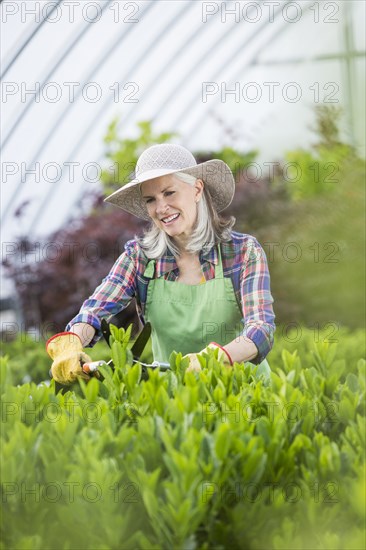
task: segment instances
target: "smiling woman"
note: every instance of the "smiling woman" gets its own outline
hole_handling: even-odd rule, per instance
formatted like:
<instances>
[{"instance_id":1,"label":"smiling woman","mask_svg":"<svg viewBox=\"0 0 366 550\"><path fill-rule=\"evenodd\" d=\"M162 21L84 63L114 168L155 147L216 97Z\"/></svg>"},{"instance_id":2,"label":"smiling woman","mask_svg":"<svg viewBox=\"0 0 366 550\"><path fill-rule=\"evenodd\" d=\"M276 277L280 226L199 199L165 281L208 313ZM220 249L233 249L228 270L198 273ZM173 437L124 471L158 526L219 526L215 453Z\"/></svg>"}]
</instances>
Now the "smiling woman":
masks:
<instances>
[{"instance_id":1,"label":"smiling woman","mask_svg":"<svg viewBox=\"0 0 366 550\"><path fill-rule=\"evenodd\" d=\"M66 327L66 333L59 335L66 347L61 345L63 360L55 359L54 377L64 382L71 367L75 377L75 346L68 345L77 334L81 341L77 353L85 345L93 346L101 336L101 319L120 313L135 296L141 323L151 322L153 355L156 361L167 362L173 350L189 357L189 370L201 370L199 355L211 348L218 350L218 359L229 366L236 362L250 361L261 366L258 371L268 376L270 371L266 357L273 345L274 319L269 275L265 253L255 237L231 230L236 219L221 217L220 212L229 206L234 196L235 184L231 170L223 161L214 159L198 165L192 154L181 145L161 144L147 148L138 159L134 179L104 200L151 222L145 233L128 242L123 253L91 297L84 302L79 313ZM84 375L80 366L79 374Z\"/></svg>"},{"instance_id":2,"label":"smiling woman","mask_svg":"<svg viewBox=\"0 0 366 550\"><path fill-rule=\"evenodd\" d=\"M226 241L231 240L230 231L236 221L234 217L225 218L217 214L212 202L211 196L203 181L189 174L178 172L174 175L162 176L153 180L153 184L147 181L141 184L140 188L151 220L155 222L145 233L143 238L136 237L141 248L149 259L161 257L168 247L178 259L188 254L193 254L210 249L215 240ZM160 190L161 197L149 196L149 189L158 194ZM164 218L169 217L177 216L172 220Z\"/></svg>"}]
</instances>

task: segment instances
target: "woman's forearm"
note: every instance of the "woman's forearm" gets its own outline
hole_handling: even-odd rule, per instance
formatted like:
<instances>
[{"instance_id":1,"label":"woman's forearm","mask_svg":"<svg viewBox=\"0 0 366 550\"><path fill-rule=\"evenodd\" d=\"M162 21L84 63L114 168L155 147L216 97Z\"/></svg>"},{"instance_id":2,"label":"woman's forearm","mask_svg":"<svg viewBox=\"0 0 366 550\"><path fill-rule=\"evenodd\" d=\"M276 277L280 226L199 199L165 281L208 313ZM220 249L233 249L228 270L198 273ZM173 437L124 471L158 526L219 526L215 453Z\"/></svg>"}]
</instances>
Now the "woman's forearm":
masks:
<instances>
[{"instance_id":1,"label":"woman's forearm","mask_svg":"<svg viewBox=\"0 0 366 550\"><path fill-rule=\"evenodd\" d=\"M233 362L242 362L249 361L255 358L258 354L258 350L255 344L248 338L244 336L238 336L232 341L224 346L224 348L229 354Z\"/></svg>"},{"instance_id":2,"label":"woman's forearm","mask_svg":"<svg viewBox=\"0 0 366 550\"><path fill-rule=\"evenodd\" d=\"M90 324L81 322L82 323L75 323L75 324L71 326L70 331L76 334L80 337L82 344L83 348L84 347L90 343L94 336L96 331L95 330Z\"/></svg>"}]
</instances>

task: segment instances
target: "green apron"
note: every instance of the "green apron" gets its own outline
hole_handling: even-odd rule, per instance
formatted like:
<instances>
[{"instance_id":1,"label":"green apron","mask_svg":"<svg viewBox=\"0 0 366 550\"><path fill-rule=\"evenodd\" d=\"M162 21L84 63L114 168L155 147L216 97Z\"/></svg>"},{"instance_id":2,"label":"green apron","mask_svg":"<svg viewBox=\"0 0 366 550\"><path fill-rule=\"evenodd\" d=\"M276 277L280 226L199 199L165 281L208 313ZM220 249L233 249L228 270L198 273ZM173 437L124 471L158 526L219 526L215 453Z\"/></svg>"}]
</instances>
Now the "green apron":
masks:
<instances>
[{"instance_id":1,"label":"green apron","mask_svg":"<svg viewBox=\"0 0 366 550\"><path fill-rule=\"evenodd\" d=\"M237 302L231 279L224 277L220 245L218 248L218 263L215 269L215 278L207 281L203 284L192 285L165 280L163 276L149 281L146 300L145 319L151 323L152 331L152 347L154 359L160 362L169 362L169 357L172 351L180 352L184 355L190 353L197 353L207 346L211 342L216 342L223 346L233 340L242 333L242 313ZM260 363L257 374L263 374L268 381L271 369L266 359ZM151 260L146 267L144 275L153 277L155 266L155 260Z\"/></svg>"}]
</instances>

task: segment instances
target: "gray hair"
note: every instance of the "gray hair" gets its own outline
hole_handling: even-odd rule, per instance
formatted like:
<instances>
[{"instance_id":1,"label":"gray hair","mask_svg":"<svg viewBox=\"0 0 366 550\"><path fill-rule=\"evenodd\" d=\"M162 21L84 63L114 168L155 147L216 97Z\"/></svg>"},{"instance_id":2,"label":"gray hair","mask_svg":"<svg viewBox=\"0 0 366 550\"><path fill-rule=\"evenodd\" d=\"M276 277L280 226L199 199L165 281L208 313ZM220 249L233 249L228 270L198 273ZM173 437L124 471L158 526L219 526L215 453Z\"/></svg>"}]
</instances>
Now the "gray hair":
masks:
<instances>
[{"instance_id":1,"label":"gray hair","mask_svg":"<svg viewBox=\"0 0 366 550\"><path fill-rule=\"evenodd\" d=\"M226 218L221 217L217 212L213 205L210 193L206 187L204 187L201 200L197 204L197 220L189 242L186 248L188 253L196 253L201 251L208 252L217 242L227 242L231 240L231 230L236 220L233 216ZM176 257L180 257L180 252L173 239L153 223L144 232L142 237L135 235L136 240L142 250L149 259L156 259L161 257L169 251ZM174 174L180 180L192 186L196 183L197 178L191 175L179 172Z\"/></svg>"}]
</instances>

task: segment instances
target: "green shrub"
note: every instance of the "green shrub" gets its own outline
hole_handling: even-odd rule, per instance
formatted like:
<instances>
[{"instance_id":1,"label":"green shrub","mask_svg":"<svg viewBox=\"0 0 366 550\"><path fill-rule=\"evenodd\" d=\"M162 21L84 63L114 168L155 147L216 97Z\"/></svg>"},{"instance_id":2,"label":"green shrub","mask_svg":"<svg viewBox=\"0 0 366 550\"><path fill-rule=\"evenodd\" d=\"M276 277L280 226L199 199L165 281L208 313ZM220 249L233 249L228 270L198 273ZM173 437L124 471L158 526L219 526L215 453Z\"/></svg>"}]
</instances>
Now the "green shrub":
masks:
<instances>
[{"instance_id":1,"label":"green shrub","mask_svg":"<svg viewBox=\"0 0 366 550\"><path fill-rule=\"evenodd\" d=\"M365 360L356 355L355 347L360 344L359 334L344 334L338 344L314 340L310 332L305 331L295 350L283 340L269 357L272 370L271 385L266 385L252 364L235 364L231 370L218 362L214 351L209 351L204 369L199 373L186 373L187 361L179 354L172 353L170 372L151 371L147 381L141 381L141 364L132 365L124 330L113 328L112 356L116 368L103 367L104 382L93 379L87 384L81 382L65 394L55 394L53 385L29 383L16 387L12 382L12 363L1 357L2 443L2 548L31 549L169 549L173 548L314 549L363 548L364 528ZM343 350L353 350L352 361Z\"/></svg>"}]
</instances>

